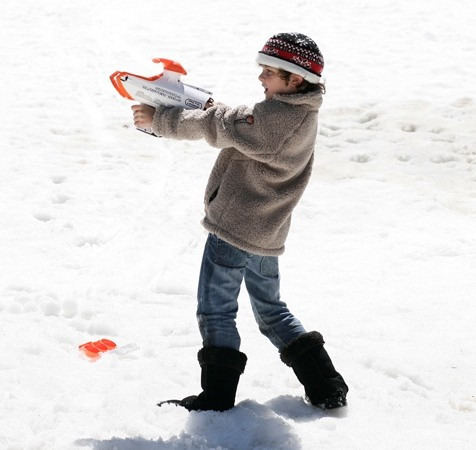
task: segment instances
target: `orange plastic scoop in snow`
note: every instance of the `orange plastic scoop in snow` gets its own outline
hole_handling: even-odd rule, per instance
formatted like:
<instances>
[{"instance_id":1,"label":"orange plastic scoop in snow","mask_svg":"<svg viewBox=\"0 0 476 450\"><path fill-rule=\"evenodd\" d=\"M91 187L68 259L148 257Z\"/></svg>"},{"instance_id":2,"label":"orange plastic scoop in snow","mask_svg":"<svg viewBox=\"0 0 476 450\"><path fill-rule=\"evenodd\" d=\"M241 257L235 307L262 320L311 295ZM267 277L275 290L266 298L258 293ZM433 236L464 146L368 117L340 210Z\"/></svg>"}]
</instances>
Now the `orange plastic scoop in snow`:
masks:
<instances>
[{"instance_id":1,"label":"orange plastic scoop in snow","mask_svg":"<svg viewBox=\"0 0 476 450\"><path fill-rule=\"evenodd\" d=\"M100 358L102 352L103 353L114 349L118 346L112 341L107 339L103 339L93 342L88 342L79 346L79 351L83 352L88 358L92 359L96 359Z\"/></svg>"}]
</instances>

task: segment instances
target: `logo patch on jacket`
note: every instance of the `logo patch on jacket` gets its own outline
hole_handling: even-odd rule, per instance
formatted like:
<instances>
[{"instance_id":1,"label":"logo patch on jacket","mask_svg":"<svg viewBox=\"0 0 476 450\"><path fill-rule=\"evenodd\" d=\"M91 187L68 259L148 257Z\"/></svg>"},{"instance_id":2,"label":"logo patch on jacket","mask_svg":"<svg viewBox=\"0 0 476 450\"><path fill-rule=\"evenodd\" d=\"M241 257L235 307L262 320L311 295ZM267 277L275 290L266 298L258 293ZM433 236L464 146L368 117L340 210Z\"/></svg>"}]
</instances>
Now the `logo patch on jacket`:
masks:
<instances>
[{"instance_id":1,"label":"logo patch on jacket","mask_svg":"<svg viewBox=\"0 0 476 450\"><path fill-rule=\"evenodd\" d=\"M246 118L238 119L237 119L233 122L236 124L242 123L252 125L254 122L254 116L252 115L248 115Z\"/></svg>"}]
</instances>

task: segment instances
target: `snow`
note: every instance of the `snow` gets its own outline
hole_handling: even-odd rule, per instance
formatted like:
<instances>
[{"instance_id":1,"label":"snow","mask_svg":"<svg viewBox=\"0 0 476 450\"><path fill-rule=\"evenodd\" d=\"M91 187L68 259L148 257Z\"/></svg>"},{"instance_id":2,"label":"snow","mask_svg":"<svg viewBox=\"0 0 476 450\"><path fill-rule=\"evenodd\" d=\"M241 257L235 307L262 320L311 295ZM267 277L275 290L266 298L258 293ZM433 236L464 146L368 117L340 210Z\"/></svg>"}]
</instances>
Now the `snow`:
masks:
<instances>
[{"instance_id":1,"label":"snow","mask_svg":"<svg viewBox=\"0 0 476 450\"><path fill-rule=\"evenodd\" d=\"M476 440L474 293L476 289L476 115L474 1L452 1L328 0L211 2L91 1L4 1L0 21L1 48L0 257L0 448L5 449L350 449L470 449ZM156 139L134 131L129 103L114 91L108 76L118 69L149 76L161 71L150 59L162 56L180 61L188 71L186 82L213 91L215 99L232 105L253 103L264 98L254 59L257 51L274 32L299 31L315 38L325 56L327 91L321 112L315 169L310 186L297 209L281 265L283 297L308 330L318 329L325 336L327 349L350 387L348 408L327 413L310 407L302 401L302 387L255 325L244 288L240 300L239 328L249 361L237 392L237 405L232 411L191 413L173 406L155 407L156 401L199 393L199 368L195 357L201 343L195 320L195 292L205 232L201 227L203 189L217 153L203 142L176 142ZM79 344L103 338L113 339L123 350L107 353L93 364L79 354Z\"/></svg>"}]
</instances>

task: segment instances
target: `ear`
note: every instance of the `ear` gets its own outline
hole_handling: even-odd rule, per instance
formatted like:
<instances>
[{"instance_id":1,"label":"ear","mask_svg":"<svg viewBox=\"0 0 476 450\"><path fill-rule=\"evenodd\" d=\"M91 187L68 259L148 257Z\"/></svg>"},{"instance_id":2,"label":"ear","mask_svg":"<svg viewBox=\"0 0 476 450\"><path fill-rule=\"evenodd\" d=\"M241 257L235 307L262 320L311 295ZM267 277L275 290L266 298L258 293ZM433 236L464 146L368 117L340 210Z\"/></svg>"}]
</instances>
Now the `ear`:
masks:
<instances>
[{"instance_id":1,"label":"ear","mask_svg":"<svg viewBox=\"0 0 476 450\"><path fill-rule=\"evenodd\" d=\"M303 77L302 77L299 75L295 74L291 74L290 80L290 84L295 87L297 88L303 81Z\"/></svg>"}]
</instances>

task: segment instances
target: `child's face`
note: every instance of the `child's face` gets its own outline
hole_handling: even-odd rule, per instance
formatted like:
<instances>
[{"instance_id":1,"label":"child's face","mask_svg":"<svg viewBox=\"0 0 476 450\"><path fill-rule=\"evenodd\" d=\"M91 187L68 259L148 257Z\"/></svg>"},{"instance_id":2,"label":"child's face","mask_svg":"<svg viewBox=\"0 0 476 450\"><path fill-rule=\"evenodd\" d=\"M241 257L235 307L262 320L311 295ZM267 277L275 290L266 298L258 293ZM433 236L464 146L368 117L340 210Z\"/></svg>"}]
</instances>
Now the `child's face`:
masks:
<instances>
[{"instance_id":1,"label":"child's face","mask_svg":"<svg viewBox=\"0 0 476 450\"><path fill-rule=\"evenodd\" d=\"M296 85L293 81L293 77L297 77L303 79L297 75L292 74L290 82L287 82L279 76L279 70L275 68L269 66L261 65L262 71L258 78L261 82L263 87L265 88L264 93L266 99L270 99L274 94L291 94L297 92Z\"/></svg>"}]
</instances>

